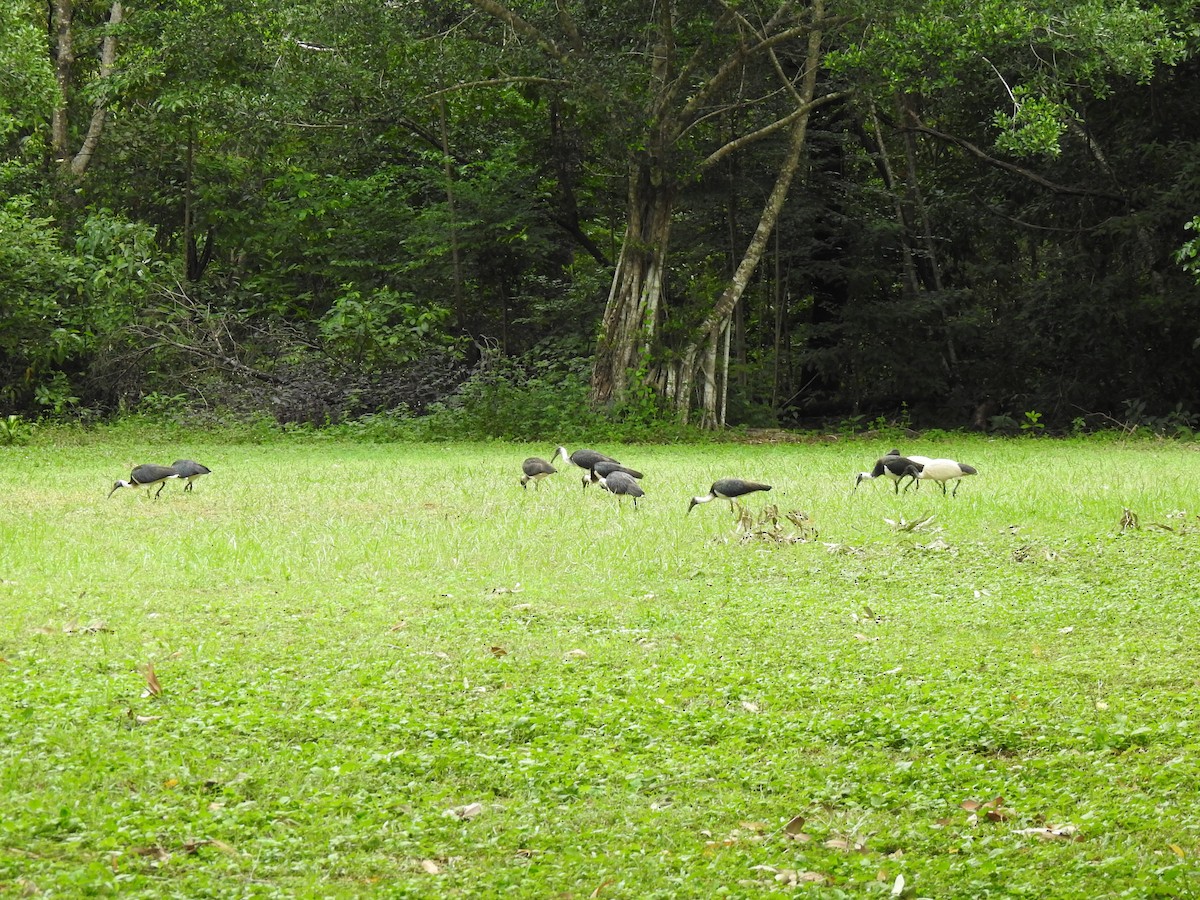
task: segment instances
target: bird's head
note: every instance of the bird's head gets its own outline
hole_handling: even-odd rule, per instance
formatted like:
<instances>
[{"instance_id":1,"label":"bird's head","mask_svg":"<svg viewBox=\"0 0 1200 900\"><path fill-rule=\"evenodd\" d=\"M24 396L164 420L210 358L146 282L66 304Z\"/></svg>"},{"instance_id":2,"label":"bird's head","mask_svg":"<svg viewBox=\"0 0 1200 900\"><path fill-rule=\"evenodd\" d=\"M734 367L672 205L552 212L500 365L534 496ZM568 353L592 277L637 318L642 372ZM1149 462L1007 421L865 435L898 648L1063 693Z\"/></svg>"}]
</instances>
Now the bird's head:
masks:
<instances>
[{"instance_id":1,"label":"bird's head","mask_svg":"<svg viewBox=\"0 0 1200 900\"><path fill-rule=\"evenodd\" d=\"M861 472L856 476L855 483L855 491L863 480L871 478L870 473L865 472Z\"/></svg>"},{"instance_id":2,"label":"bird's head","mask_svg":"<svg viewBox=\"0 0 1200 900\"><path fill-rule=\"evenodd\" d=\"M114 492L120 488L125 487L130 487L129 482L122 480L118 480L113 486L109 493L108 498L110 498Z\"/></svg>"},{"instance_id":3,"label":"bird's head","mask_svg":"<svg viewBox=\"0 0 1200 900\"><path fill-rule=\"evenodd\" d=\"M552 455L551 459L559 458L560 456L566 463L570 461L567 449L563 446L558 446Z\"/></svg>"}]
</instances>

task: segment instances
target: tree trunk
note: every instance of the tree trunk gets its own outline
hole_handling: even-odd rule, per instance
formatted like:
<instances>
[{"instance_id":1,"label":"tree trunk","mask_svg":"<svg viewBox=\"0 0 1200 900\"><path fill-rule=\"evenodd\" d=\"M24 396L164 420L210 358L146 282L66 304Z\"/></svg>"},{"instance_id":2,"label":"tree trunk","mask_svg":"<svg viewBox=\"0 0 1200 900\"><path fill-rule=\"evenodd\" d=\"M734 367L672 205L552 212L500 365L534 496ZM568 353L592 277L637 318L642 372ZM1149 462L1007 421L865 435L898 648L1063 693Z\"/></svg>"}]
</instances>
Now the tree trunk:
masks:
<instances>
[{"instance_id":1,"label":"tree trunk","mask_svg":"<svg viewBox=\"0 0 1200 900\"><path fill-rule=\"evenodd\" d=\"M720 401L716 425L719 428L725 428L726 419L730 373L730 352L731 334L733 330L732 323L727 323L724 335L724 342Z\"/></svg>"},{"instance_id":2,"label":"tree trunk","mask_svg":"<svg viewBox=\"0 0 1200 900\"><path fill-rule=\"evenodd\" d=\"M53 49L55 76L60 92L59 102L51 114L51 141L54 157L64 174L77 177L85 173L99 145L107 115L107 104L102 98L95 102L87 129L78 151L73 156L70 149L70 105L73 94L72 69L75 58L73 39L74 11L71 0L51 0L51 15L54 43ZM123 20L123 7L119 0L115 0L110 9L107 28L101 43L99 56L100 62L97 78L101 81L111 77L115 66L117 47L115 29Z\"/></svg>"},{"instance_id":3,"label":"tree trunk","mask_svg":"<svg viewBox=\"0 0 1200 900\"><path fill-rule=\"evenodd\" d=\"M455 176L454 161L450 151L447 114L444 97L439 95L437 102L439 125L439 136L443 157L443 169L445 177L445 189L449 222L449 240L451 255L453 294L453 306L455 313L456 325L460 332L467 331L467 319L465 303L464 277L459 242L455 188L454 189Z\"/></svg>"},{"instance_id":4,"label":"tree trunk","mask_svg":"<svg viewBox=\"0 0 1200 900\"><path fill-rule=\"evenodd\" d=\"M593 367L591 399L597 405L613 405L621 402L629 385L629 373L648 364L649 350L665 295L667 250L669 245L673 192L661 168L651 159L642 158L635 162L629 189L629 217L603 319L602 333Z\"/></svg>"},{"instance_id":5,"label":"tree trunk","mask_svg":"<svg viewBox=\"0 0 1200 900\"><path fill-rule=\"evenodd\" d=\"M784 204L793 177L799 165L806 140L809 115L808 110L813 100L821 47L822 33L815 29L809 35L806 70L800 95L798 99L804 112L793 120L786 157L781 164L775 185L763 208L757 228L736 271L712 310L683 354L674 403L682 420L687 421L691 400L691 383L697 360L702 347L715 344L723 328L727 327L732 314L761 259ZM714 428L718 425L718 398L706 379L704 395L700 398L701 414L701 427ZM815 3L815 18L820 19L820 3Z\"/></svg>"},{"instance_id":6,"label":"tree trunk","mask_svg":"<svg viewBox=\"0 0 1200 900\"><path fill-rule=\"evenodd\" d=\"M72 34L73 6L70 0L52 0L53 48L55 78L59 89L59 102L52 111L51 126L51 139L54 158L60 164L65 165L70 155L68 143L69 101L71 94L71 74L74 57Z\"/></svg>"},{"instance_id":7,"label":"tree trunk","mask_svg":"<svg viewBox=\"0 0 1200 900\"><path fill-rule=\"evenodd\" d=\"M627 224L606 307L591 378L591 403L612 406L623 402L631 370L644 369L649 377L649 354L666 291L667 261L674 193L670 170L670 148L678 135L679 120L670 107L677 86L671 86L674 78L674 3L664 2L657 7L655 42L651 54L647 139L643 150L634 153L630 166Z\"/></svg>"},{"instance_id":8,"label":"tree trunk","mask_svg":"<svg viewBox=\"0 0 1200 900\"><path fill-rule=\"evenodd\" d=\"M780 166L775 185L765 204L754 234L732 278L691 342L683 352L676 384L677 392L673 399L681 420L686 422L689 416L693 375L701 349L708 345L714 357L722 330L729 327L732 315L762 257L785 202L794 175L799 166L807 136L807 127L815 94L823 34L819 28L815 27L809 31L804 74L800 91L795 93L798 113L792 121L787 153ZM704 381L704 391L700 400L701 428L720 428L719 398L713 384L707 376ZM817 0L812 4L813 22L820 22L824 14L823 3Z\"/></svg>"}]
</instances>

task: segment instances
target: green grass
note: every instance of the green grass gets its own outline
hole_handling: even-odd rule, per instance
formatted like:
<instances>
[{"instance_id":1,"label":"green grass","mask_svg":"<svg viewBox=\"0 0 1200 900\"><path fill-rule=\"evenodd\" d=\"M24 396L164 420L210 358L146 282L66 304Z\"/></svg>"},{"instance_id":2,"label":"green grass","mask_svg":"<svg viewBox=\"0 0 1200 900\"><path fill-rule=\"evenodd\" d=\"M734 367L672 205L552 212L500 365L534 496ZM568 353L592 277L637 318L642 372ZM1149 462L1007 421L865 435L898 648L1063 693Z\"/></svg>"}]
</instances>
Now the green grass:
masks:
<instances>
[{"instance_id":1,"label":"green grass","mask_svg":"<svg viewBox=\"0 0 1200 900\"><path fill-rule=\"evenodd\" d=\"M902 874L906 897L1179 897L1200 895L1198 588L1200 581L1200 455L1193 444L956 440L904 444L909 452L955 456L979 468L952 500L932 485L898 497L882 482L853 489L853 477L887 447L855 442L752 446L602 447L648 473L638 511L564 473L524 492L517 483L521 459L553 449L542 445L365 446L316 440L264 445L177 443L0 447L0 896L245 897L653 897L888 896ZM743 539L721 501L686 512L688 498L727 474L775 484L747 506L805 511L818 537L802 542ZM192 456L214 469L189 495L169 483L158 502L130 490L104 495L137 462L166 462ZM1074 835L1040 838L1029 829L1072 825ZM908 532L887 523L932 516L932 524ZM152 663L163 694L147 696L146 664ZM1123 509L1136 512L1142 528L1120 530ZM476 802L482 810L465 820L447 812ZM789 871L820 880L790 888ZM971 813L963 803L1004 800Z\"/></svg>"}]
</instances>

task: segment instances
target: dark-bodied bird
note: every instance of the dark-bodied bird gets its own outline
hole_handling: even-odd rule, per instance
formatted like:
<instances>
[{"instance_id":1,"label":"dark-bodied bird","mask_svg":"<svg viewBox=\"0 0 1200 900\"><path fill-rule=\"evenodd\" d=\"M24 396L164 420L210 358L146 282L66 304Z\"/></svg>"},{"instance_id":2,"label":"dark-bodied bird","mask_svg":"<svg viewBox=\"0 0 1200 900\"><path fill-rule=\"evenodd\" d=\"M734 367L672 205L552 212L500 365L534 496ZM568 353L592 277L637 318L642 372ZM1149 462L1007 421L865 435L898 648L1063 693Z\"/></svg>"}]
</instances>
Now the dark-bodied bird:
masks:
<instances>
[{"instance_id":1,"label":"dark-bodied bird","mask_svg":"<svg viewBox=\"0 0 1200 900\"><path fill-rule=\"evenodd\" d=\"M132 471L129 480L118 480L110 491L109 499L117 489L125 487L136 488L146 487L149 495L149 488L159 484L159 490L153 495L156 500L167 480L182 477L172 467L150 464L137 465Z\"/></svg>"},{"instance_id":2,"label":"dark-bodied bird","mask_svg":"<svg viewBox=\"0 0 1200 900\"><path fill-rule=\"evenodd\" d=\"M946 494L946 482L977 474L977 469L972 466L946 458L927 459L922 456L923 467L917 476L917 490L920 486L920 481L929 480L940 483L943 493ZM957 482L951 497L955 496L961 482Z\"/></svg>"},{"instance_id":3,"label":"dark-bodied bird","mask_svg":"<svg viewBox=\"0 0 1200 900\"><path fill-rule=\"evenodd\" d=\"M619 504L624 496L632 496L634 508L637 509L637 499L645 495L643 490L637 483L636 479L631 475L619 470L604 476L597 475L596 479L604 489L617 496Z\"/></svg>"},{"instance_id":4,"label":"dark-bodied bird","mask_svg":"<svg viewBox=\"0 0 1200 900\"><path fill-rule=\"evenodd\" d=\"M861 472L856 476L855 489L864 479L873 479L886 476L892 481L895 493L899 493L900 482L906 477L910 478L910 484L915 481L924 467L924 458L915 459L911 457L900 456L898 451L893 450L878 459L870 472Z\"/></svg>"},{"instance_id":5,"label":"dark-bodied bird","mask_svg":"<svg viewBox=\"0 0 1200 900\"><path fill-rule=\"evenodd\" d=\"M184 492L193 490L193 482L198 478L212 472L209 468L193 460L180 459L172 463L171 467L179 477L186 480Z\"/></svg>"},{"instance_id":6,"label":"dark-bodied bird","mask_svg":"<svg viewBox=\"0 0 1200 900\"><path fill-rule=\"evenodd\" d=\"M617 463L617 460L591 449L580 449L570 454L564 446L558 446L555 451L554 458L562 457L563 461L589 472L583 479L583 487L586 488L591 481L590 470L597 462L608 462Z\"/></svg>"},{"instance_id":7,"label":"dark-bodied bird","mask_svg":"<svg viewBox=\"0 0 1200 900\"><path fill-rule=\"evenodd\" d=\"M707 495L692 498L688 508L688 514L697 505L709 502L714 499L724 499L729 500L732 510L734 510L734 501L738 498L757 491L770 491L772 486L766 484L746 481L739 479L721 479L713 483Z\"/></svg>"},{"instance_id":8,"label":"dark-bodied bird","mask_svg":"<svg viewBox=\"0 0 1200 900\"><path fill-rule=\"evenodd\" d=\"M524 460L522 464L523 475L520 481L523 488L527 488L528 482L533 481L540 491L540 481L548 476L557 472L554 466L542 458L531 457Z\"/></svg>"},{"instance_id":9,"label":"dark-bodied bird","mask_svg":"<svg viewBox=\"0 0 1200 900\"><path fill-rule=\"evenodd\" d=\"M614 461L599 461L592 466L589 473L589 480L593 483L598 483L600 479L609 475L615 472L620 472L630 476L635 479L640 479L644 477L643 473L621 465Z\"/></svg>"}]
</instances>

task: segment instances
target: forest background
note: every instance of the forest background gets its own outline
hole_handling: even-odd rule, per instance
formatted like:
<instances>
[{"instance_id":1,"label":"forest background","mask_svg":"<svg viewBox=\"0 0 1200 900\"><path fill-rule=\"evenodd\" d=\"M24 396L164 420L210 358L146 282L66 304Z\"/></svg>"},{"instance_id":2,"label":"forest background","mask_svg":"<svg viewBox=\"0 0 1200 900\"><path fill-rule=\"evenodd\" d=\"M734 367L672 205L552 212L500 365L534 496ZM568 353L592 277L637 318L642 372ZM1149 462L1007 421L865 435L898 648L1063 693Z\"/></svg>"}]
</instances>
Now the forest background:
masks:
<instances>
[{"instance_id":1,"label":"forest background","mask_svg":"<svg viewBox=\"0 0 1200 900\"><path fill-rule=\"evenodd\" d=\"M261 0L179 0L155 4L21 0L0 7L0 407L9 432L33 418L95 421L132 414L210 423L258 417L277 423L434 422L478 436L539 437L600 412L614 425L786 426L833 420L1008 431L1129 426L1186 434L1200 426L1200 59L1200 4L1134 2L766 0L511 0L268 3Z\"/></svg>"}]
</instances>

